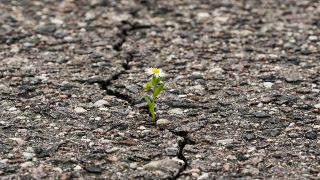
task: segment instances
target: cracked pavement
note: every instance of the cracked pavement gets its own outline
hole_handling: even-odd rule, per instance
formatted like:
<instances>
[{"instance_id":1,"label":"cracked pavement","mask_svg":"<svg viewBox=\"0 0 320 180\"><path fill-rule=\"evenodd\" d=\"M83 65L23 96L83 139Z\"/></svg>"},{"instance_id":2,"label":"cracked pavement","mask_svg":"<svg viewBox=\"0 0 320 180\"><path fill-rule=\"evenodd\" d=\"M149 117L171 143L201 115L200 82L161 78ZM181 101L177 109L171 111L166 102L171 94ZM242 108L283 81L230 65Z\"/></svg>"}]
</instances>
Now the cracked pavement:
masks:
<instances>
[{"instance_id":1,"label":"cracked pavement","mask_svg":"<svg viewBox=\"0 0 320 180\"><path fill-rule=\"evenodd\" d=\"M59 0L0 0L0 175L2 179L196 179L318 179L320 175L318 134L320 130L320 3L316 0L269 0L265 1L247 0L215 0L211 1L175 0L171 1L141 0ZM143 100L143 85L147 80L144 69L152 66L163 68L168 75L165 79L166 89L157 100L157 122L151 122L146 104Z\"/></svg>"}]
</instances>

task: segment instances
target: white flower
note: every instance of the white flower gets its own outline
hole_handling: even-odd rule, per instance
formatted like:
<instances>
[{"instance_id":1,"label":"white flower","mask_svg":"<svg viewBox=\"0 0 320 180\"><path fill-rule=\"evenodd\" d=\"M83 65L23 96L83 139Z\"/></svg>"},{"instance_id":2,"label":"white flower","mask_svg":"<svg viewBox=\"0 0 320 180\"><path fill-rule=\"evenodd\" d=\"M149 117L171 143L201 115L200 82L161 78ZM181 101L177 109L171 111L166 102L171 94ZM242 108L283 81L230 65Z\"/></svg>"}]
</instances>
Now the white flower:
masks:
<instances>
[{"instance_id":1,"label":"white flower","mask_svg":"<svg viewBox=\"0 0 320 180\"><path fill-rule=\"evenodd\" d=\"M158 68L148 68L144 71L149 75L154 75L158 77L164 77L165 75L165 74L162 69Z\"/></svg>"}]
</instances>

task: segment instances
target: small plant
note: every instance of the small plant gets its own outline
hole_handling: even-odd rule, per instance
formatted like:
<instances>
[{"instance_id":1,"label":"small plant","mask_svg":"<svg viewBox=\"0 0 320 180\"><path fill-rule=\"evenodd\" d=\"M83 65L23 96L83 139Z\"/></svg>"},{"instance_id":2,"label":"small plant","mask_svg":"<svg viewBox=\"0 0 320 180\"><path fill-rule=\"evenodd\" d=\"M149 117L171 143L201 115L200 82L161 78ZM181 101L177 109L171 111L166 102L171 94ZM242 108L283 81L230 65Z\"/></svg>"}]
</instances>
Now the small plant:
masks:
<instances>
[{"instance_id":1,"label":"small plant","mask_svg":"<svg viewBox=\"0 0 320 180\"><path fill-rule=\"evenodd\" d=\"M143 86L144 90L148 90L146 91L152 90L152 95L150 98L148 95L144 95L144 99L145 99L148 105L150 113L152 117L152 120L155 121L155 109L154 109L156 97L159 95L164 88L164 82L163 84L162 79L165 75L165 73L159 68L148 68L147 67L146 72L150 77L151 75L149 82L148 82Z\"/></svg>"}]
</instances>

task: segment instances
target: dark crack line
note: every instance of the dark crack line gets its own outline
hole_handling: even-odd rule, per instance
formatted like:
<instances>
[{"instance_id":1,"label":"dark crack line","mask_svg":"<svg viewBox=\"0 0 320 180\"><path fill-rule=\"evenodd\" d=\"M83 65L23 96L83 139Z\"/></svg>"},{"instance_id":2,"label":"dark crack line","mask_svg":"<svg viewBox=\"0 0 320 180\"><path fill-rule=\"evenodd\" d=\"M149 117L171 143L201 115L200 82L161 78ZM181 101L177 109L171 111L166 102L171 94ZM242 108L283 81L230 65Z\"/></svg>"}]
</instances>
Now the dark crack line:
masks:
<instances>
[{"instance_id":1,"label":"dark crack line","mask_svg":"<svg viewBox=\"0 0 320 180\"><path fill-rule=\"evenodd\" d=\"M173 130L168 130L172 133L179 137L183 138L183 140L178 142L179 149L178 153L177 158L183 161L184 163L184 165L179 171L173 178L173 180L178 179L187 168L189 164L188 160L185 157L183 152L186 145L188 144L192 145L197 144L189 138L188 134L189 133L184 131L182 132L177 132Z\"/></svg>"},{"instance_id":2,"label":"dark crack line","mask_svg":"<svg viewBox=\"0 0 320 180\"><path fill-rule=\"evenodd\" d=\"M119 79L119 76L127 72L124 70L121 71L115 74L110 78L106 80L91 80L86 83L93 84L97 83L101 89L105 91L107 95L114 96L118 99L120 99L126 101L132 106L134 105L134 101L132 97L129 95L123 94L117 91L113 90L110 88L109 87L113 84L112 81Z\"/></svg>"},{"instance_id":3,"label":"dark crack line","mask_svg":"<svg viewBox=\"0 0 320 180\"><path fill-rule=\"evenodd\" d=\"M121 65L124 70L121 71L113 75L109 80L105 81L97 82L102 90L105 90L106 94L114 96L119 99L120 99L127 101L132 107L134 104L134 99L130 95L124 94L110 88L109 88L113 83L113 81L117 80L123 74L130 70L131 68L129 63L133 60L133 56L132 52L126 52L124 58L122 65ZM129 36L130 32L133 31L140 29L146 28L150 28L151 27L147 25L143 25L133 24L128 23L124 25L123 26L119 34L118 33L119 40L113 45L113 49L121 53L123 51L122 47L125 42L127 41L127 36Z\"/></svg>"},{"instance_id":4,"label":"dark crack line","mask_svg":"<svg viewBox=\"0 0 320 180\"><path fill-rule=\"evenodd\" d=\"M126 52L125 56L123 56L123 62L121 65L123 69L123 70L120 71L114 74L108 79L104 80L100 79L91 79L86 81L82 81L80 80L81 83L85 82L89 84L98 84L100 88L101 89L105 91L107 95L115 96L117 98L126 101L132 106L134 105L134 99L129 95L124 94L110 88L113 84L113 81L118 80L122 74L128 73L126 72L131 69L130 65L129 64L133 59L133 54L130 52ZM125 24L121 29L120 33L118 35L119 40L113 45L113 49L119 52L120 56L122 51L122 45L126 42L127 38L129 32L134 30L139 29L139 27L133 26L130 24Z\"/></svg>"}]
</instances>

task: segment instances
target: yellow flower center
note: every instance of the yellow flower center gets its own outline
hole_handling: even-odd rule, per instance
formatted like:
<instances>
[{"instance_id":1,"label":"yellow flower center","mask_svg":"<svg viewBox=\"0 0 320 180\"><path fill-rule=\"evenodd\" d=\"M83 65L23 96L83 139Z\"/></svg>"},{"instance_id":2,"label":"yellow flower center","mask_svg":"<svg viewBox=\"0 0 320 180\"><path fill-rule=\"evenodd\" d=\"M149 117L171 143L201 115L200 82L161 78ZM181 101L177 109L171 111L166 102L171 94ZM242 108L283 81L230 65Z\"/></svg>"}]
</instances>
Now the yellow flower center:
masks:
<instances>
[{"instance_id":1,"label":"yellow flower center","mask_svg":"<svg viewBox=\"0 0 320 180\"><path fill-rule=\"evenodd\" d=\"M158 68L152 68L152 72L155 74L159 73L160 71L160 69Z\"/></svg>"}]
</instances>

